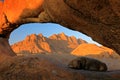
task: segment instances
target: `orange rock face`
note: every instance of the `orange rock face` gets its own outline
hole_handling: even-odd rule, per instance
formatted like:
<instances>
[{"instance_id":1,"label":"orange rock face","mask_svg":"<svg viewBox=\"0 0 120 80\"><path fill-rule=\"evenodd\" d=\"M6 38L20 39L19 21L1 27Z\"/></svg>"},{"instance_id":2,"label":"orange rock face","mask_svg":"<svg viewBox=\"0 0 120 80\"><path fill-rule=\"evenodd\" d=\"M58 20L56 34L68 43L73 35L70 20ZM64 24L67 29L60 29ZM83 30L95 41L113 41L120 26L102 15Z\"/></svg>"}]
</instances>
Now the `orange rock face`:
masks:
<instances>
[{"instance_id":1,"label":"orange rock face","mask_svg":"<svg viewBox=\"0 0 120 80\"><path fill-rule=\"evenodd\" d=\"M85 41L81 39L81 41L72 36L73 37L69 37L63 33L59 33L61 34L54 34L48 38L44 37L42 34L36 35L37 34L32 34L26 37L24 40L13 45L12 46L13 50L17 53L28 53L26 52L31 53L68 53L68 54L80 44L82 43L86 43Z\"/></svg>"},{"instance_id":2,"label":"orange rock face","mask_svg":"<svg viewBox=\"0 0 120 80\"><path fill-rule=\"evenodd\" d=\"M2 10L2 7L3 7L3 2L0 1L0 10ZM0 12L1 12L1 11Z\"/></svg>"},{"instance_id":3,"label":"orange rock face","mask_svg":"<svg viewBox=\"0 0 120 80\"><path fill-rule=\"evenodd\" d=\"M21 18L19 17L24 17L24 16L28 17L25 15L30 14L30 15L28 16L36 14L38 12L34 13L36 12L31 12L35 10L36 11L42 4L44 0L23 0L25 1L19 0L5 0L4 3L4 7L3 5L4 9L4 12L6 15L9 21L13 23L14 22L19 19ZM40 13L40 10L39 11Z\"/></svg>"},{"instance_id":4,"label":"orange rock face","mask_svg":"<svg viewBox=\"0 0 120 80\"><path fill-rule=\"evenodd\" d=\"M0 3L0 19L1 19L2 11L3 6L3 2L1 0ZM2 21L3 20L1 20L1 21Z\"/></svg>"},{"instance_id":5,"label":"orange rock face","mask_svg":"<svg viewBox=\"0 0 120 80\"><path fill-rule=\"evenodd\" d=\"M76 49L71 52L71 54L78 56L84 56L95 55L99 55L101 54L108 55L106 54L111 55L114 53L115 53L112 49L102 46L98 46L94 44L83 44L79 45Z\"/></svg>"},{"instance_id":6,"label":"orange rock face","mask_svg":"<svg viewBox=\"0 0 120 80\"><path fill-rule=\"evenodd\" d=\"M45 37L38 36L34 34L30 34L32 35L26 37L25 40L22 41L17 43L12 46L13 50L17 53L40 53L47 52L51 52L51 50L49 44L44 41L45 39L44 40Z\"/></svg>"}]
</instances>

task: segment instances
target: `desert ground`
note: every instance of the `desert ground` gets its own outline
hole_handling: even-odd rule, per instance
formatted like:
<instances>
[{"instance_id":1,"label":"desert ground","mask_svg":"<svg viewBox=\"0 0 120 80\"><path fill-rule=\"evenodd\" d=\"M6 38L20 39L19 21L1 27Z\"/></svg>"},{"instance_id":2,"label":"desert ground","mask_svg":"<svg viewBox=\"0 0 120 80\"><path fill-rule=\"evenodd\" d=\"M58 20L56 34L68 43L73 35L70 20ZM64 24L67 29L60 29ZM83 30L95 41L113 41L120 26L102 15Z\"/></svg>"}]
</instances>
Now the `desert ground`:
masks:
<instances>
[{"instance_id":1,"label":"desert ground","mask_svg":"<svg viewBox=\"0 0 120 80\"><path fill-rule=\"evenodd\" d=\"M18 56L38 56L39 57L43 56L47 58L56 62L59 62L61 66L62 65L65 67L67 67L68 63L72 60L78 57L81 57L79 56L75 56L71 54L55 54L57 53L51 54L41 54L37 53L39 54L30 54L24 55L18 54ZM112 57L108 57L104 56L106 57L97 56L89 55L85 57L87 57L96 59L102 61L102 62L106 63L107 67L108 67L108 71L113 71L120 70L120 66L119 68L120 64L120 59L119 55L115 54L117 55Z\"/></svg>"}]
</instances>

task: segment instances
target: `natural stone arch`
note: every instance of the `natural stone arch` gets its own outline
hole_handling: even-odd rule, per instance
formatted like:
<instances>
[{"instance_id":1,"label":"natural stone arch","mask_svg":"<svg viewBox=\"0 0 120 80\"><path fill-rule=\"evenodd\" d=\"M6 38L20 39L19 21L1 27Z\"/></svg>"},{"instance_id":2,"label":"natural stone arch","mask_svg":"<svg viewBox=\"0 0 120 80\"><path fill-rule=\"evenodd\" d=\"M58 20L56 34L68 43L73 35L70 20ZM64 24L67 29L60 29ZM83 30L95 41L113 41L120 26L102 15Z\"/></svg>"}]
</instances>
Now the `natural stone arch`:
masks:
<instances>
[{"instance_id":1,"label":"natural stone arch","mask_svg":"<svg viewBox=\"0 0 120 80\"><path fill-rule=\"evenodd\" d=\"M0 23L0 35L1 39L0 42L1 42L5 40L7 44L7 38L8 38L11 31L12 31L20 25L25 23L36 22L52 22L60 24L71 29L73 29L84 33L91 37L96 41L104 45L113 49L119 54L120 54L120 49L119 51L120 45L120 5L120 1L118 0L76 0L35 0L37 1L33 3L34 0L29 1L27 0L22 1L20 0L5 0L1 13L0 17L2 17L0 19L2 19ZM8 9L8 6L12 4L13 5L15 5L15 3L19 3L19 4L15 6L15 8ZM8 49L6 53L7 54L11 55L10 51ZM19 15L15 15L15 12L19 13ZM3 46L4 48L10 45L8 45L8 44L5 46ZM9 16L10 12L12 15L12 17ZM34 4L30 6L30 3ZM23 5L21 8L21 4ZM18 10L16 11L15 9L16 9ZM1 45L3 45L2 42ZM2 49L1 47L0 50ZM6 7L7 4L7 8Z\"/></svg>"},{"instance_id":2,"label":"natural stone arch","mask_svg":"<svg viewBox=\"0 0 120 80\"><path fill-rule=\"evenodd\" d=\"M23 23L19 23L19 20L21 20L25 18L30 17L37 16L43 9L42 10L41 6L43 2L43 0L31 0L29 3L29 0L22 1L20 0L4 0L4 2L0 2L0 20L1 18L0 25L0 46L1 44L0 49L0 53L2 57L5 56L15 56L15 55L10 46L8 42L9 36L11 32L22 24Z\"/></svg>"}]
</instances>

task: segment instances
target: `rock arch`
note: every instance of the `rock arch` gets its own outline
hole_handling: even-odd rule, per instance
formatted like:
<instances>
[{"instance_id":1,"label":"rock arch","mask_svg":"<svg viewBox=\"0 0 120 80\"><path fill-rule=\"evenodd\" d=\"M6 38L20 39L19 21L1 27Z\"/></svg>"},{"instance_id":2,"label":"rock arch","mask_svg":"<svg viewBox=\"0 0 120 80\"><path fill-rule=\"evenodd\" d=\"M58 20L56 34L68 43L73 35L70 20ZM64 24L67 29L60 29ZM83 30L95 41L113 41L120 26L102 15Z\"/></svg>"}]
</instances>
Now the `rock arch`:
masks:
<instances>
[{"instance_id":1,"label":"rock arch","mask_svg":"<svg viewBox=\"0 0 120 80\"><path fill-rule=\"evenodd\" d=\"M2 47L3 48L0 47L1 55L1 53L5 53L2 51L4 50L6 51L5 54L12 56L15 54L11 51L11 50L7 40L8 40L10 34L15 28L19 27L19 25L32 22L42 22L40 23L48 22L52 22L60 24L71 29L79 31L90 36L96 41L104 45L113 49L119 54L120 54L120 10L120 1L118 0L74 0L29 0L20 1L22 0L5 0L4 3L0 2L0 6L2 6L0 10L1 10L0 15L1 22L0 23L0 44ZM7 44L3 44L4 41ZM13 6L14 4L14 7L11 7L11 5ZM16 4L17 2L17 6Z\"/></svg>"}]
</instances>

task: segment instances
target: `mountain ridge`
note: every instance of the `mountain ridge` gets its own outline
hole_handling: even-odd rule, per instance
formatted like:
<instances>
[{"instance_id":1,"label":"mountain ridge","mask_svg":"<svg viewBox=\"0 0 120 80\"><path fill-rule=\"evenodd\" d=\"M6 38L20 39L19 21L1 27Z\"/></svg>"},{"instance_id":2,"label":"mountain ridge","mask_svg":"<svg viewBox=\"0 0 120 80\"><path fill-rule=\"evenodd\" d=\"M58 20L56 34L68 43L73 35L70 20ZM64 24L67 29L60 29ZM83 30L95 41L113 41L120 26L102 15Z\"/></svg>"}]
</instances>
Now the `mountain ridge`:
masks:
<instances>
[{"instance_id":1,"label":"mountain ridge","mask_svg":"<svg viewBox=\"0 0 120 80\"><path fill-rule=\"evenodd\" d=\"M41 33L37 35L36 34L32 34L27 36L26 37L25 39L12 45L11 46L14 52L17 53L69 53L76 48L79 44L86 43L87 43L86 41L81 39L77 39L76 37L72 36L67 36L65 33L61 32L63 33L55 34L54 34L48 37L43 36ZM61 45L58 45L59 44Z\"/></svg>"},{"instance_id":2,"label":"mountain ridge","mask_svg":"<svg viewBox=\"0 0 120 80\"><path fill-rule=\"evenodd\" d=\"M23 40L14 44L11 46L13 50L17 55L22 54L22 55L35 54L61 54L59 55L63 54L63 55L67 54L75 56L83 56L95 58L99 59L100 58L111 58L111 59L115 58L119 58L119 55L115 54L117 53L111 49L104 46L97 46L96 44L88 43L84 40L80 39L81 38L77 39L76 37L72 36L68 36L65 34L64 33L54 34L48 37L43 36L41 33L40 34L36 35L38 34L33 34L26 36L27 37Z\"/></svg>"}]
</instances>

